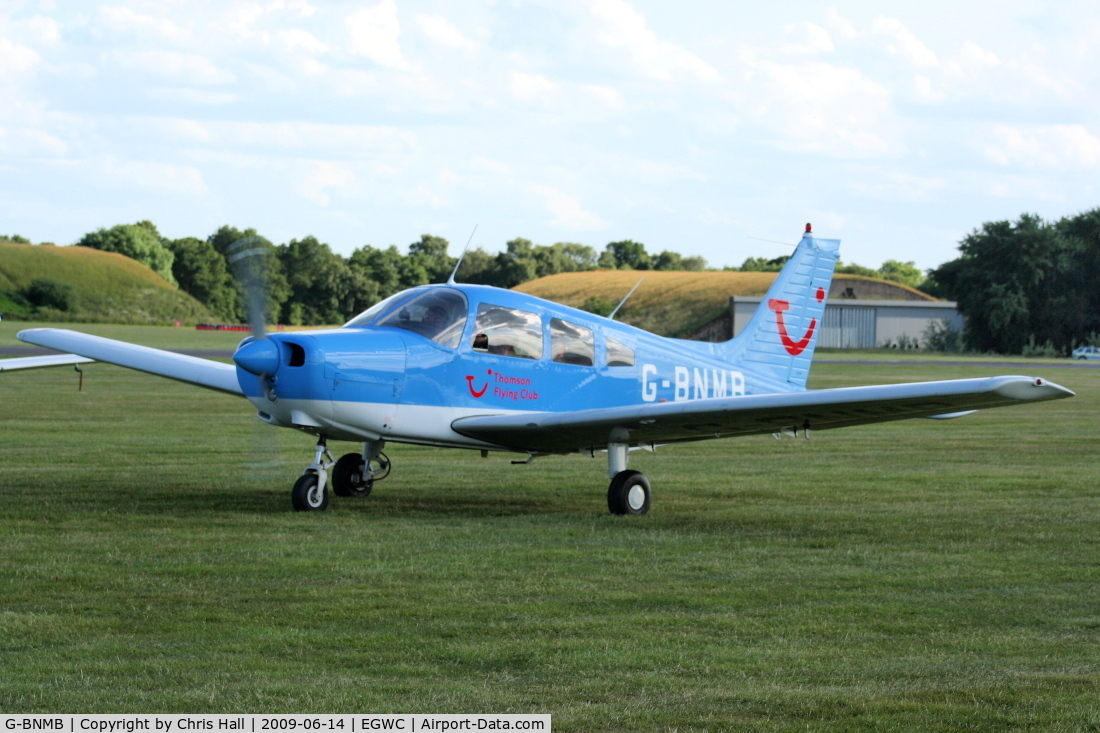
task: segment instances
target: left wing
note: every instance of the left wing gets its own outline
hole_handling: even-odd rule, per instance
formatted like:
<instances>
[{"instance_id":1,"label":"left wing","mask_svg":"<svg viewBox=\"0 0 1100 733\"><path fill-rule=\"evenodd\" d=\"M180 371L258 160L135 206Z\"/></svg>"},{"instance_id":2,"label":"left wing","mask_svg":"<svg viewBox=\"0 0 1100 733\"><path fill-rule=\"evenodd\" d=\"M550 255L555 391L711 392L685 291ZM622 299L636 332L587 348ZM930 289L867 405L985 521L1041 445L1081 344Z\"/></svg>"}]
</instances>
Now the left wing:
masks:
<instances>
[{"instance_id":1,"label":"left wing","mask_svg":"<svg viewBox=\"0 0 1100 733\"><path fill-rule=\"evenodd\" d=\"M72 365L93 362L93 359L73 354L50 355L4 359L0 359L0 372L14 370Z\"/></svg>"},{"instance_id":2,"label":"left wing","mask_svg":"<svg viewBox=\"0 0 1100 733\"><path fill-rule=\"evenodd\" d=\"M666 443L807 429L819 430L920 417L948 416L954 413L1070 397L1074 392L1042 379L1019 376L999 377L842 388L626 406L616 408L467 417L454 420L451 428L461 434L524 452L563 452L606 447L615 432L615 441L636 444Z\"/></svg>"}]
</instances>

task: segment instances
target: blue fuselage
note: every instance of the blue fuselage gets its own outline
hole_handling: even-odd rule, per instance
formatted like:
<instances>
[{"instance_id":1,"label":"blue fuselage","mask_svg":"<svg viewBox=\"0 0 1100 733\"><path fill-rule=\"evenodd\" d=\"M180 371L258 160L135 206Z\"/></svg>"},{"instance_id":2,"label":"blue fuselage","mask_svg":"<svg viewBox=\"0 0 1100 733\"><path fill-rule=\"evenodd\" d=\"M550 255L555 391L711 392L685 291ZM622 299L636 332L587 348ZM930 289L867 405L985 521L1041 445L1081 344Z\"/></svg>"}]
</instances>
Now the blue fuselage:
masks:
<instances>
[{"instance_id":1,"label":"blue fuselage","mask_svg":"<svg viewBox=\"0 0 1100 733\"><path fill-rule=\"evenodd\" d=\"M276 333L270 337L278 351L278 368L243 368L238 358L238 377L242 388L267 422L345 440L386 440L466 447L491 447L453 432L449 424L460 417L520 411L557 412L798 390L789 383L769 379L719 357L712 344L664 338L618 322L521 293L482 286L439 286L412 289L391 299L382 310L361 325L355 321L340 329ZM455 321L449 343L442 343L394 319L407 316L403 306L428 291L459 293L467 304L464 322ZM493 353L483 333L493 311L524 313L528 318L527 329L542 341L539 358ZM587 332L592 353L566 355L558 338L562 327L573 334ZM269 346L251 342L262 359L271 359ZM388 317L401 327L377 324ZM237 354L243 354L250 341L246 340ZM526 346L538 354L539 344Z\"/></svg>"}]
</instances>

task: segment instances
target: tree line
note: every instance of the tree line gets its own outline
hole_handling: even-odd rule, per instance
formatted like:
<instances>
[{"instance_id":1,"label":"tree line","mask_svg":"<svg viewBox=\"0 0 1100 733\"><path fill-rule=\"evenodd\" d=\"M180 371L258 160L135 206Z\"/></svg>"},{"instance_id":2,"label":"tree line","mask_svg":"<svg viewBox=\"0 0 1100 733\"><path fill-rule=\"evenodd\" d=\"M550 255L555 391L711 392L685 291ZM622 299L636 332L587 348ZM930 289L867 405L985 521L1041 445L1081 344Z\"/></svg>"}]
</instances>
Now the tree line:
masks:
<instances>
[{"instance_id":1,"label":"tree line","mask_svg":"<svg viewBox=\"0 0 1100 733\"><path fill-rule=\"evenodd\" d=\"M346 258L332 251L330 246L310 236L276 245L253 230L224 226L206 238L168 239L150 221L98 229L85 235L76 245L119 253L141 262L202 303L214 316L232 323L246 320L244 293L232 265L234 244L246 241L250 252L264 254L260 275L267 300L267 320L292 325L336 324L401 290L424 284L446 282L458 260L448 254L448 240L426 233L403 252L393 245L384 249L365 244ZM609 243L601 253L589 245L567 242L541 246L521 237L507 242L505 251L494 254L477 247L467 252L456 275L459 282L510 288L530 280L558 273L606 269L673 270L704 270L707 263L703 258L667 251L651 255L641 243L628 240Z\"/></svg>"},{"instance_id":2,"label":"tree line","mask_svg":"<svg viewBox=\"0 0 1100 733\"><path fill-rule=\"evenodd\" d=\"M1036 215L1024 214L1016 221L987 222L960 241L960 257L929 271L926 292L957 302L959 312L967 318L961 346L973 351L1033 355L1063 355L1085 342L1100 346L1100 207L1055 221L1045 221Z\"/></svg>"}]
</instances>

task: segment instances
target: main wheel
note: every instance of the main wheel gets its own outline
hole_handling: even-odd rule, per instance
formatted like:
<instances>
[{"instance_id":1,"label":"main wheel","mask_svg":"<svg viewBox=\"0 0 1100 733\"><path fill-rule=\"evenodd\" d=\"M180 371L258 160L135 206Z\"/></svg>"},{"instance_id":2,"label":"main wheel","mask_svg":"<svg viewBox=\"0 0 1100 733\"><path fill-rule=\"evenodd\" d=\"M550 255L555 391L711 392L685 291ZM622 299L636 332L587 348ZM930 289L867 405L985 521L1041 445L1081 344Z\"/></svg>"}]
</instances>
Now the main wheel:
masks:
<instances>
[{"instance_id":1,"label":"main wheel","mask_svg":"<svg viewBox=\"0 0 1100 733\"><path fill-rule=\"evenodd\" d=\"M332 474L333 491L337 496L348 497L365 497L370 494L373 486L373 479L364 479L366 465L360 453L350 453L341 457L334 466Z\"/></svg>"},{"instance_id":2,"label":"main wheel","mask_svg":"<svg viewBox=\"0 0 1100 733\"><path fill-rule=\"evenodd\" d=\"M321 511L327 507L329 499L327 487L319 486L318 475L311 473L301 476L295 483L291 493L292 503L295 511Z\"/></svg>"},{"instance_id":3,"label":"main wheel","mask_svg":"<svg viewBox=\"0 0 1100 733\"><path fill-rule=\"evenodd\" d=\"M651 488L647 478L641 472L633 470L626 470L619 473L612 479L608 491L608 506L611 513L618 515L639 515L647 513L650 505Z\"/></svg>"}]
</instances>

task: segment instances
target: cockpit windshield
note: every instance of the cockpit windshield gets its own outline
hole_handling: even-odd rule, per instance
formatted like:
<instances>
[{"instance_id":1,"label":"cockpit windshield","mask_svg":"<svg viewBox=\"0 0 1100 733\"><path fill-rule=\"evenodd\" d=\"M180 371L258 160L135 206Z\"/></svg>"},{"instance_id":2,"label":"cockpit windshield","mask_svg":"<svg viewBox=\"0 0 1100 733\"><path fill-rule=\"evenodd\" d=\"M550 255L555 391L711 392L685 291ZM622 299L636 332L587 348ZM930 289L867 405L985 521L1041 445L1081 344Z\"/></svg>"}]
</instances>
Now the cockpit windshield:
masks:
<instances>
[{"instance_id":1,"label":"cockpit windshield","mask_svg":"<svg viewBox=\"0 0 1100 733\"><path fill-rule=\"evenodd\" d=\"M447 288L431 288L416 296L379 320L375 325L401 328L422 335L448 348L457 348L466 321L468 310L467 300L461 292Z\"/></svg>"},{"instance_id":2,"label":"cockpit windshield","mask_svg":"<svg viewBox=\"0 0 1100 733\"><path fill-rule=\"evenodd\" d=\"M376 319L402 300L410 298L416 290L406 290L390 296L375 304L351 320L344 324L345 328L363 327L369 325Z\"/></svg>"}]
</instances>

